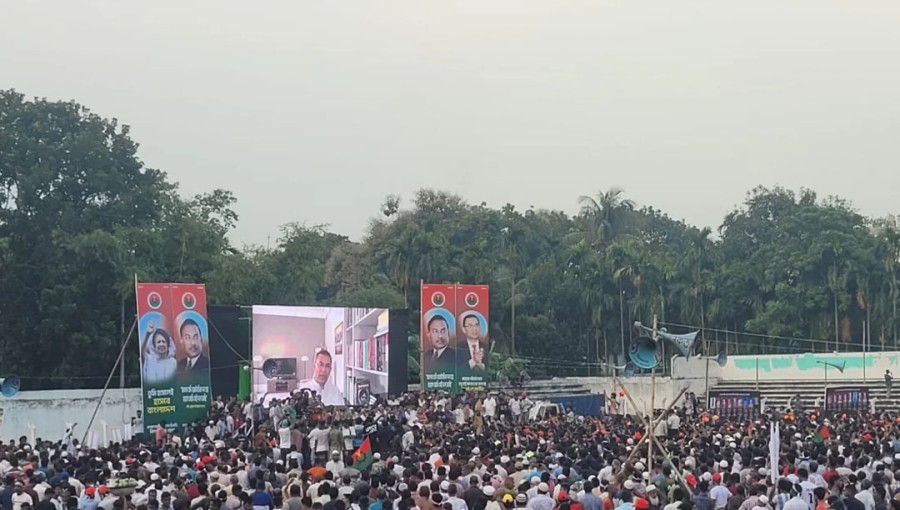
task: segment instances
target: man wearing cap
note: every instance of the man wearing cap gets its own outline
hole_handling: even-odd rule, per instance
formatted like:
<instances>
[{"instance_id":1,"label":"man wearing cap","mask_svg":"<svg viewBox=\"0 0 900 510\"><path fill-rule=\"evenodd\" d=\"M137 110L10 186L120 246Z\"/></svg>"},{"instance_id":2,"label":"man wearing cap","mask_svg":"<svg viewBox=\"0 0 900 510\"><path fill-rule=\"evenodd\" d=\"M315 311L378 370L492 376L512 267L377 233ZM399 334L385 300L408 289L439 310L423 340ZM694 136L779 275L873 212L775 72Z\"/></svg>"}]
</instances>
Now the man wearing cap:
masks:
<instances>
[{"instance_id":1,"label":"man wearing cap","mask_svg":"<svg viewBox=\"0 0 900 510\"><path fill-rule=\"evenodd\" d=\"M84 493L79 503L79 508L82 510L97 510L99 503L95 498L96 488L93 486L87 486L84 491Z\"/></svg>"},{"instance_id":2,"label":"man wearing cap","mask_svg":"<svg viewBox=\"0 0 900 510\"><path fill-rule=\"evenodd\" d=\"M710 491L710 497L713 501L714 509L724 509L726 506L731 493L722 481L722 477L721 473L714 473L712 476L712 487Z\"/></svg>"},{"instance_id":3,"label":"man wearing cap","mask_svg":"<svg viewBox=\"0 0 900 510\"><path fill-rule=\"evenodd\" d=\"M537 494L534 498L529 498L527 505L527 510L553 510L555 505L553 499L548 495L550 491L548 483L544 482L540 482L537 487Z\"/></svg>"},{"instance_id":4,"label":"man wearing cap","mask_svg":"<svg viewBox=\"0 0 900 510\"><path fill-rule=\"evenodd\" d=\"M12 507L13 510L22 510L22 504L33 505L33 498L28 493L24 492L24 486L22 482L16 481L14 485L14 491L11 497Z\"/></svg>"},{"instance_id":5,"label":"man wearing cap","mask_svg":"<svg viewBox=\"0 0 900 510\"><path fill-rule=\"evenodd\" d=\"M331 472L335 478L339 478L339 473L345 468L345 464L341 459L341 453L337 450L333 450L331 453L331 459L327 462L325 467L327 471Z\"/></svg>"},{"instance_id":6,"label":"man wearing cap","mask_svg":"<svg viewBox=\"0 0 900 510\"><path fill-rule=\"evenodd\" d=\"M527 507L528 499L526 495L521 493L515 496L515 509L526 509Z\"/></svg>"}]
</instances>

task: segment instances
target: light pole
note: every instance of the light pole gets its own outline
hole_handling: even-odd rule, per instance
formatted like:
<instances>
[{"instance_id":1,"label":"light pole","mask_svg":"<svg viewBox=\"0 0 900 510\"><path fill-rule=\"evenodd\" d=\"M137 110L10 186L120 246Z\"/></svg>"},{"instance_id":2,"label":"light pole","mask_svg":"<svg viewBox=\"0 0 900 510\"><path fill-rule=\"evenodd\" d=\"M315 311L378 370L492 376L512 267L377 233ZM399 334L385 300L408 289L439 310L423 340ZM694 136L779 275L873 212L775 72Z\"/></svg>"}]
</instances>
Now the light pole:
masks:
<instances>
[{"instance_id":1,"label":"light pole","mask_svg":"<svg viewBox=\"0 0 900 510\"><path fill-rule=\"evenodd\" d=\"M510 263L511 296L510 300L511 306L511 322L510 335L511 353L514 357L516 352L515 343L515 320L516 312L515 308L516 304L516 285L515 252L512 242L509 227L503 227L501 230L503 233L507 243L507 247L509 251Z\"/></svg>"},{"instance_id":2,"label":"light pole","mask_svg":"<svg viewBox=\"0 0 900 510\"><path fill-rule=\"evenodd\" d=\"M707 404L709 400L709 362L712 360L716 361L720 367L724 367L727 361L727 354L724 350L715 356L703 356L702 359L704 359L706 364L705 369L706 373L705 378L705 388ZM758 357L757 359L757 390L758 388Z\"/></svg>"},{"instance_id":3,"label":"light pole","mask_svg":"<svg viewBox=\"0 0 900 510\"><path fill-rule=\"evenodd\" d=\"M625 291L621 289L621 280L620 282L620 334L621 352L623 357L623 361L627 361L627 355L625 349L625 340L624 333L625 329L624 322L624 297Z\"/></svg>"},{"instance_id":4,"label":"light pole","mask_svg":"<svg viewBox=\"0 0 900 510\"><path fill-rule=\"evenodd\" d=\"M253 368L253 374L251 378L253 382L251 390L251 400L253 404L254 412L251 418L251 430L255 430L256 425L255 420L255 414L256 416L255 407L257 405L263 405L255 401L257 396L257 388L258 378L257 374L261 371L261 367L263 360L262 356L258 355L254 355L252 358Z\"/></svg>"},{"instance_id":5,"label":"light pole","mask_svg":"<svg viewBox=\"0 0 900 510\"><path fill-rule=\"evenodd\" d=\"M827 376L828 366L837 369L841 373L843 373L846 365L846 361L843 361L840 365L823 360L817 360L816 363L823 365L824 375L824 392L825 408L827 411L827 389L828 381ZM834 352L837 354L837 351Z\"/></svg>"}]
</instances>

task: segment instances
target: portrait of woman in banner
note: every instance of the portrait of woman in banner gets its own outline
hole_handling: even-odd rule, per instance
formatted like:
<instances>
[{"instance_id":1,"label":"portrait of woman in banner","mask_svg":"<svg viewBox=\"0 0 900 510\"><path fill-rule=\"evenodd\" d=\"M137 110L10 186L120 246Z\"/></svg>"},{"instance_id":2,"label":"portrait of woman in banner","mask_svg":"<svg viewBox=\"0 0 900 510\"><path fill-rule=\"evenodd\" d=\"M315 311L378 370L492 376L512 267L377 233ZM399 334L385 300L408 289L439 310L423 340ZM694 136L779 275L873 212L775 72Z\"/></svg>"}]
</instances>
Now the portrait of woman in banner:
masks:
<instances>
[{"instance_id":1,"label":"portrait of woman in banner","mask_svg":"<svg viewBox=\"0 0 900 510\"><path fill-rule=\"evenodd\" d=\"M141 348L142 366L142 374L144 382L161 382L172 378L175 374L177 365L176 358L176 346L170 335L166 330L156 327L156 323L152 318L148 323Z\"/></svg>"}]
</instances>

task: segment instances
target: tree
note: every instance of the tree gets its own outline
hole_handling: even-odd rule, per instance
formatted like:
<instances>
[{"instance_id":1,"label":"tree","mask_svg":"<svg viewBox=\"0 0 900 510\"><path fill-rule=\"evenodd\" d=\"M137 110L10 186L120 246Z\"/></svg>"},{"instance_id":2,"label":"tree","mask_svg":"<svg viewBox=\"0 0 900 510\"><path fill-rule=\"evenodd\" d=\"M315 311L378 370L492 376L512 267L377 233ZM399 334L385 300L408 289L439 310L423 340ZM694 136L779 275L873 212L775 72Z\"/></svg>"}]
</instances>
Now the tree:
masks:
<instances>
[{"instance_id":1,"label":"tree","mask_svg":"<svg viewBox=\"0 0 900 510\"><path fill-rule=\"evenodd\" d=\"M103 386L105 367L111 367L120 349L121 310L132 313L133 279L206 283L210 303L312 305L409 308L411 371L417 372L419 281L489 284L492 353L509 371L526 364L532 374L593 374L598 361L626 355L625 331L635 319L649 324L655 314L672 332L700 329L723 341L730 353L798 353L836 348L858 351L869 331L896 346L900 335L900 225L896 218L866 219L840 198L820 199L813 191L758 187L749 192L743 204L725 216L714 241L712 230L675 221L650 205L639 209L617 188L579 199L581 211L574 217L560 211L471 204L453 193L422 189L405 208L397 196L388 196L373 218L364 239L356 243L324 226L307 226L301 218L284 226L275 247L233 247L226 236L237 223L234 195L222 189L183 198L164 173L144 166L126 126L104 119L73 102L32 101L13 91L0 92L0 372L27 375L26 388Z\"/></svg>"},{"instance_id":2,"label":"tree","mask_svg":"<svg viewBox=\"0 0 900 510\"><path fill-rule=\"evenodd\" d=\"M0 299L0 372L18 372L34 378L26 383L28 387L97 375L96 366L111 366L118 354L120 305L127 297L135 256L118 234L125 230L162 228L163 218L159 205L168 203L175 187L166 182L164 173L145 167L136 155L137 145L129 136L128 127L103 118L73 102L52 102L42 99L29 100L13 90L0 92Z\"/></svg>"},{"instance_id":3,"label":"tree","mask_svg":"<svg viewBox=\"0 0 900 510\"><path fill-rule=\"evenodd\" d=\"M582 196L578 199L584 224L584 238L593 246L604 246L615 240L619 236L627 232L631 226L634 219L633 210L635 206L634 202L624 198L624 189L613 187L604 192L600 192L593 197L589 196Z\"/></svg>"}]
</instances>

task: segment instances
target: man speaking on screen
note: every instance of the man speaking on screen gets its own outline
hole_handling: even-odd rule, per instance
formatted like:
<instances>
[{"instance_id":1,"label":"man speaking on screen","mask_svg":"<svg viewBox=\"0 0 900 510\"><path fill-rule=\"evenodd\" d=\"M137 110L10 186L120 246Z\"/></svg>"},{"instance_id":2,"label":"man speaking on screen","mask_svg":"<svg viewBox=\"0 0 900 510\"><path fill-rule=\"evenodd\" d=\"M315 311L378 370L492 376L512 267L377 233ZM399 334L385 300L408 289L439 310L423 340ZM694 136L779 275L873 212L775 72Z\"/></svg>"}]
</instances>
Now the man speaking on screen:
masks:
<instances>
[{"instance_id":1,"label":"man speaking on screen","mask_svg":"<svg viewBox=\"0 0 900 510\"><path fill-rule=\"evenodd\" d=\"M320 397L324 405L339 406L345 405L345 400L339 389L330 381L330 377L332 369L332 356L327 350L323 349L317 352L313 361L313 378L302 382L298 384L298 390L308 389L317 393Z\"/></svg>"}]
</instances>

